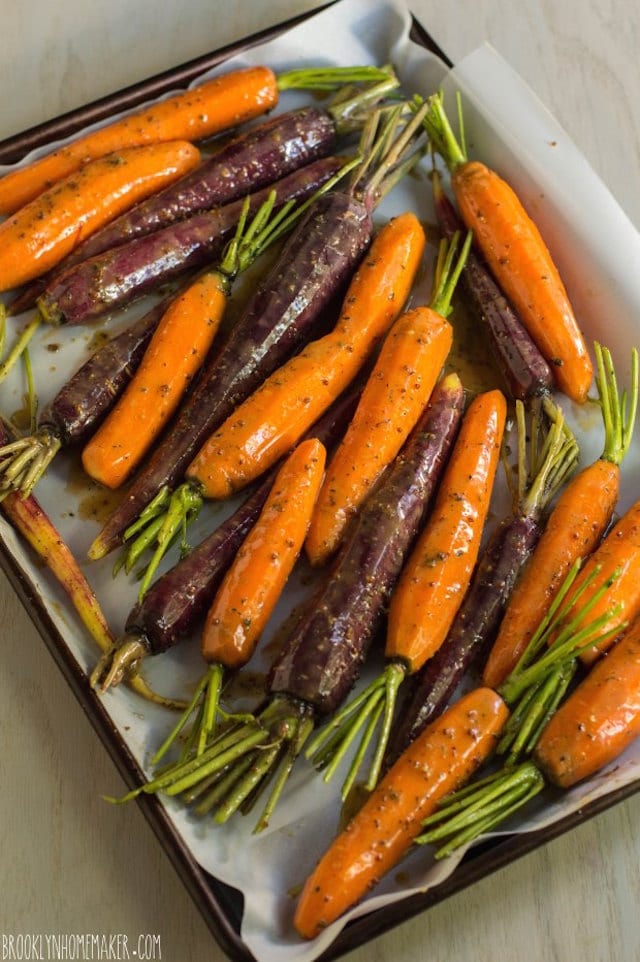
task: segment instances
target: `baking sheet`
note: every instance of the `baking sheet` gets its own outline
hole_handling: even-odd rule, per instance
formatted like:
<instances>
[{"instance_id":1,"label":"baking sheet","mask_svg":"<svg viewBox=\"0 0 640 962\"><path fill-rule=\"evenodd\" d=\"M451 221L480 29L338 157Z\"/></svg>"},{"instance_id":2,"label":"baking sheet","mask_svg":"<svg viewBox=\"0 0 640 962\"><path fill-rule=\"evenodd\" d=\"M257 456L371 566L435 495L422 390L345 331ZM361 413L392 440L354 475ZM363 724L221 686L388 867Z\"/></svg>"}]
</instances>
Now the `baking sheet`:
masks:
<instances>
[{"instance_id":1,"label":"baking sheet","mask_svg":"<svg viewBox=\"0 0 640 962\"><path fill-rule=\"evenodd\" d=\"M446 64L409 39L411 20L408 10L398 2L371 5L365 0L343 0L288 33L225 64L225 68L264 61L277 70L330 59L338 63L393 61L407 89L427 94L444 82L446 90L463 89L470 151L491 163L511 180L535 215L561 267L587 337L605 337L622 371L626 371L629 349L636 339L640 284L617 263L611 252L625 248L630 264L640 252L638 233L557 124L507 64L489 47L481 47L448 74ZM424 849L413 853L366 901L308 946L292 935L293 895L336 830L339 814L338 783L329 787L302 761L267 832L253 838L251 820L240 819L221 829L192 819L176 805L167 804L167 812L199 863L215 877L243 891L245 907L240 936L259 962L275 959L312 960L328 947L349 918L359 916L437 884L453 872L460 856L435 866ZM61 457L37 494L77 556L82 558L101 525L89 516L96 503L95 492L88 495L73 457ZM142 769L174 720L120 688L101 699L116 728ZM32 359L42 404L49 399L84 358L96 331L90 329L40 332L32 349ZM640 747L631 748L615 768L552 803L547 796L526 821L513 824L512 831L535 830L640 777ZM82 670L90 671L96 654L61 593L3 523L8 549L32 580ZM149 662L148 679L160 690L184 694L202 670L196 645L182 645L178 650ZM85 568L115 631L121 630L136 593L134 579L111 581L112 558ZM387 199L376 216L379 224L391 213L410 207L428 224L433 222L425 165L422 177L410 177ZM579 411L563 400L563 406L580 437L584 462L598 456L603 441L598 416L591 407ZM276 614L268 635L272 636L289 609L307 589L304 566ZM21 407L24 386L18 374L2 387L0 406L7 415ZM634 500L631 480L638 465L639 447L636 443L623 471L622 509ZM190 534L192 544L234 506L208 508ZM147 300L99 327L114 331L149 307ZM412 296L415 303L428 298L429 270ZM278 109L289 109L305 97L288 93ZM268 663L265 658L250 667L258 671Z\"/></svg>"}]
</instances>

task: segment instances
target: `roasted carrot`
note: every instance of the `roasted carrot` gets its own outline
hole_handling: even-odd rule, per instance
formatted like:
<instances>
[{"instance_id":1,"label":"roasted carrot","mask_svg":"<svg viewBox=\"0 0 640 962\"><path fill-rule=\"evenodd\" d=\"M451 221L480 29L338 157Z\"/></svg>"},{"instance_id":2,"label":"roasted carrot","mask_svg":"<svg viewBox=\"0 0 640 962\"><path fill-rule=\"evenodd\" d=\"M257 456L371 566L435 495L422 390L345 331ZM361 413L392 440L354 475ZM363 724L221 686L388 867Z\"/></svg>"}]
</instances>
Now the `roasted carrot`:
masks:
<instances>
[{"instance_id":1,"label":"roasted carrot","mask_svg":"<svg viewBox=\"0 0 640 962\"><path fill-rule=\"evenodd\" d=\"M430 109L425 119L425 125L434 146L451 171L451 184L463 221L474 234L474 238L504 293L515 309L544 357L551 365L558 387L574 401L584 404L593 378L593 368L586 345L561 277L543 238L514 190L497 172L478 161L468 159L463 136L458 144L445 112L442 93L437 93L429 99Z\"/></svg>"},{"instance_id":2,"label":"roasted carrot","mask_svg":"<svg viewBox=\"0 0 640 962\"><path fill-rule=\"evenodd\" d=\"M105 652L113 647L114 639L96 595L79 567L75 557L34 495L23 497L12 491L1 500L0 509L12 525L32 548L68 596L81 621L101 651ZM184 708L184 705L174 700L165 698L152 691L141 676L132 671L127 674L126 682L132 690L146 699L171 708ZM8 431L0 423L0 440L8 440Z\"/></svg>"},{"instance_id":3,"label":"roasted carrot","mask_svg":"<svg viewBox=\"0 0 640 962\"><path fill-rule=\"evenodd\" d=\"M176 408L204 361L216 336L237 276L249 267L258 256L293 225L309 204L335 183L332 178L306 203L292 208L288 204L272 217L276 196L275 190L247 225L249 199L246 200L234 239L217 266L196 278L170 305L153 335L139 367L113 410L82 451L83 468L93 479L110 488L118 488L137 466Z\"/></svg>"},{"instance_id":4,"label":"roasted carrot","mask_svg":"<svg viewBox=\"0 0 640 962\"><path fill-rule=\"evenodd\" d=\"M326 450L319 440L313 438L304 441L289 455L278 472L258 519L244 541L217 591L206 617L200 644L201 655L209 667L202 679L191 702L178 723L153 760L158 761L195 714L188 742L188 750L194 745L196 758L202 755L217 720L218 706L224 675L245 665L250 659L301 552L313 508L324 473Z\"/></svg>"},{"instance_id":5,"label":"roasted carrot","mask_svg":"<svg viewBox=\"0 0 640 962\"><path fill-rule=\"evenodd\" d=\"M398 760L358 812L331 845L307 880L298 901L294 919L295 928L303 938L312 939L359 901L406 853L421 829L423 819L431 813L440 799L468 780L473 773L491 754L509 712L502 699L490 689L480 688L463 697L426 729Z\"/></svg>"},{"instance_id":6,"label":"roasted carrot","mask_svg":"<svg viewBox=\"0 0 640 962\"><path fill-rule=\"evenodd\" d=\"M596 342L597 380L605 432L604 448L601 457L578 472L564 489L549 516L535 550L515 586L498 633L483 670L483 683L497 688L516 665L536 629L541 613L547 610L574 562L591 554L598 545L610 522L619 497L620 465L630 445L634 428L638 388L638 359L636 350L632 351L632 368L628 407L625 393L620 394L610 353Z\"/></svg>"},{"instance_id":7,"label":"roasted carrot","mask_svg":"<svg viewBox=\"0 0 640 962\"><path fill-rule=\"evenodd\" d=\"M323 475L326 457L325 449L319 441L311 439L301 443L286 460L277 476L259 519L240 549L209 610L202 635L201 650L206 662L217 661L234 670L248 661L300 552Z\"/></svg>"},{"instance_id":8,"label":"roasted carrot","mask_svg":"<svg viewBox=\"0 0 640 962\"><path fill-rule=\"evenodd\" d=\"M332 457L314 512L305 548L310 561L315 565L323 564L335 551L351 518L381 474L394 458L415 424L431 393L452 345L453 330L446 318L450 310L450 300L465 259L465 250L453 269L453 259L457 246L454 242L450 247L436 283L431 307L417 307L400 316L395 322L385 339L377 361L364 389L358 408L343 440Z\"/></svg>"},{"instance_id":9,"label":"roasted carrot","mask_svg":"<svg viewBox=\"0 0 640 962\"><path fill-rule=\"evenodd\" d=\"M250 483L286 452L350 382L380 339L400 312L409 294L423 254L425 239L423 228L413 212L405 212L386 223L378 233L349 287L335 328L321 339L313 342L268 378L221 426L202 447L186 471L186 478L207 498L225 498Z\"/></svg>"},{"instance_id":10,"label":"roasted carrot","mask_svg":"<svg viewBox=\"0 0 640 962\"><path fill-rule=\"evenodd\" d=\"M200 160L200 151L187 141L172 141L123 149L90 162L79 171L56 184L0 224L0 241L2 252L0 263L0 291L6 291L31 281L52 268L95 231L129 208L196 167Z\"/></svg>"},{"instance_id":11,"label":"roasted carrot","mask_svg":"<svg viewBox=\"0 0 640 962\"><path fill-rule=\"evenodd\" d=\"M542 733L534 749L533 759L549 781L562 788L568 788L594 774L619 756L640 733L640 618L636 620L609 652L595 664L569 697L556 711Z\"/></svg>"},{"instance_id":12,"label":"roasted carrot","mask_svg":"<svg viewBox=\"0 0 640 962\"><path fill-rule=\"evenodd\" d=\"M513 498L511 513L496 526L481 553L468 589L452 623L445 642L411 679L411 695L404 700L395 724L384 764L390 764L433 718L443 710L470 669L483 658L496 635L518 576L525 566L541 535L547 510L566 481L575 472L579 451L575 438L565 423L562 411L548 399L534 398L529 403L529 418L523 401L517 400L515 406L516 437L513 445L517 452L515 466L508 464L507 477Z\"/></svg>"},{"instance_id":13,"label":"roasted carrot","mask_svg":"<svg viewBox=\"0 0 640 962\"><path fill-rule=\"evenodd\" d=\"M388 658L401 660L410 672L417 670L439 647L462 600L477 558L498 464L507 411L504 395L497 389L476 396L470 404L439 491L435 507L403 571L390 603L386 650Z\"/></svg>"},{"instance_id":14,"label":"roasted carrot","mask_svg":"<svg viewBox=\"0 0 640 962\"><path fill-rule=\"evenodd\" d=\"M309 744L306 753L317 767L326 769L325 779L331 778L346 748L364 727L360 747L343 783L342 794L346 797L355 779L365 749L373 737L378 719L381 729L365 786L373 790L379 777L388 741L399 688L406 677L418 671L426 661L436 653L445 640L469 586L478 555L498 465L506 418L506 401L499 389L478 394L469 405L437 493L436 502L392 592L389 607L385 652L387 664L379 676L362 692L341 708Z\"/></svg>"}]
</instances>

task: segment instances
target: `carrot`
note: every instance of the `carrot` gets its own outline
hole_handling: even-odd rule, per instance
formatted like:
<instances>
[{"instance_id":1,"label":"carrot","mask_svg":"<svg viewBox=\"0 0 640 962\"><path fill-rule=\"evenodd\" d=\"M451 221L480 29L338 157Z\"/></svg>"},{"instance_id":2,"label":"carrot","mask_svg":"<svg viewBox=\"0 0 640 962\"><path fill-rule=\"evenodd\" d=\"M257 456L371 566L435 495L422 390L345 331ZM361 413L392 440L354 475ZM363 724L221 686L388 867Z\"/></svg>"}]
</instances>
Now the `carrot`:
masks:
<instances>
[{"instance_id":1,"label":"carrot","mask_svg":"<svg viewBox=\"0 0 640 962\"><path fill-rule=\"evenodd\" d=\"M426 729L398 760L358 812L331 845L307 880L297 903L294 920L295 928L303 938L312 939L355 904L404 856L421 830L422 820L433 811L438 801L465 781L492 753L499 733L508 715L508 709L500 697L490 689L480 688L463 697Z\"/></svg>"},{"instance_id":2,"label":"carrot","mask_svg":"<svg viewBox=\"0 0 640 962\"><path fill-rule=\"evenodd\" d=\"M281 592L304 542L312 510L323 476L326 454L323 445L314 438L301 443L287 459L278 474L259 518L240 549L214 600L206 619L201 644L202 656L209 662L218 661L233 670L248 661Z\"/></svg>"},{"instance_id":3,"label":"carrot","mask_svg":"<svg viewBox=\"0 0 640 962\"><path fill-rule=\"evenodd\" d=\"M615 577L613 584L592 608L590 619L607 616L602 631L606 635L605 639L584 650L580 656L583 663L590 664L613 644L625 628L640 612L640 499L626 511L594 552L589 556L576 580L576 590L585 583L589 583L578 603L581 609L597 591L610 579ZM555 638L550 638L550 644L555 644ZM576 614L578 606L570 614Z\"/></svg>"},{"instance_id":4,"label":"carrot","mask_svg":"<svg viewBox=\"0 0 640 962\"><path fill-rule=\"evenodd\" d=\"M584 404L593 378L592 363L562 279L538 228L511 187L499 174L482 163L468 159L463 139L460 145L456 140L444 110L442 93L437 93L429 99L430 109L425 119L425 126L436 150L440 153L451 172L451 184L463 221L474 234L475 240L496 279L545 359L550 363L559 388L574 401Z\"/></svg>"},{"instance_id":5,"label":"carrot","mask_svg":"<svg viewBox=\"0 0 640 962\"><path fill-rule=\"evenodd\" d=\"M506 399L498 389L475 396L469 406L437 493L435 505L403 569L392 593L389 607L385 653L387 665L365 690L341 708L308 745L306 754L318 768L326 768L325 781L331 778L347 747L366 723L359 749L343 783L342 794L345 799L355 779L365 750L372 738L379 719L381 729L366 783L368 790L373 789L379 777L389 738L399 688L406 677L418 671L426 661L436 653L444 642L469 586L477 558L498 464L506 417Z\"/></svg>"},{"instance_id":6,"label":"carrot","mask_svg":"<svg viewBox=\"0 0 640 962\"><path fill-rule=\"evenodd\" d=\"M73 173L90 160L123 148L179 139L199 141L246 122L274 108L279 100L279 91L290 88L326 89L352 82L388 79L388 72L374 68L341 68L305 69L276 75L267 66L252 66L217 76L193 88L139 110L79 137L42 158L9 173L0 180L0 214L10 215L59 180Z\"/></svg>"},{"instance_id":7,"label":"carrot","mask_svg":"<svg viewBox=\"0 0 640 962\"><path fill-rule=\"evenodd\" d=\"M313 508L322 480L327 452L319 440L312 438L302 442L289 456L279 470L257 521L245 539L215 595L206 617L200 644L201 654L209 667L198 686L195 695L176 726L154 757L154 762L158 762L195 713L196 719L189 736L188 751L195 743L195 758L201 756L216 722L220 694L225 673L239 669L249 661L291 573L302 548Z\"/></svg>"},{"instance_id":8,"label":"carrot","mask_svg":"<svg viewBox=\"0 0 640 962\"><path fill-rule=\"evenodd\" d=\"M392 596L390 604L386 648L387 658L402 660L409 672L414 672L436 652L446 637L450 624L463 598L479 553L480 542L498 464L507 411L506 400L500 390L492 390L476 396L469 406L438 494L433 512L417 542Z\"/></svg>"},{"instance_id":9,"label":"carrot","mask_svg":"<svg viewBox=\"0 0 640 962\"><path fill-rule=\"evenodd\" d=\"M1 500L1 511L44 563L68 596L81 621L102 652L112 649L114 639L96 595L80 569L71 551L33 494L24 498L12 491ZM150 689L144 679L132 670L127 676L127 684L135 692L147 700L175 709L184 707L180 702L162 697ZM0 434L6 436L6 431L2 428Z\"/></svg>"},{"instance_id":10,"label":"carrot","mask_svg":"<svg viewBox=\"0 0 640 962\"><path fill-rule=\"evenodd\" d=\"M625 393L619 394L615 372L609 352L595 343L598 372L597 380L605 429L605 441L602 457L583 468L565 487L549 517L536 547L516 585L483 671L483 683L496 688L515 666L534 633L541 613L547 610L576 559L586 557L594 551L610 523L619 496L620 480L620 465L628 450L633 435L638 391L638 351L632 351L632 374L628 408L625 402Z\"/></svg>"},{"instance_id":11,"label":"carrot","mask_svg":"<svg viewBox=\"0 0 640 962\"><path fill-rule=\"evenodd\" d=\"M0 291L6 291L29 282L52 268L95 231L135 204L195 168L201 159L198 149L186 141L170 142L123 149L93 161L40 195L0 225L0 242L2 249L0 264Z\"/></svg>"},{"instance_id":12,"label":"carrot","mask_svg":"<svg viewBox=\"0 0 640 962\"><path fill-rule=\"evenodd\" d=\"M446 318L450 310L450 300L465 259L464 251L452 273L452 262L456 244L449 247L446 263L436 284L431 306L414 308L397 319L386 337L377 361L364 389L358 408L344 438L332 458L317 502L305 547L309 559L313 565L323 564L335 551L351 518L377 480L399 451L429 398L452 344L453 330Z\"/></svg>"},{"instance_id":13,"label":"carrot","mask_svg":"<svg viewBox=\"0 0 640 962\"><path fill-rule=\"evenodd\" d=\"M333 331L309 345L266 380L221 426L202 447L186 471L186 479L208 498L225 498L250 483L286 452L352 380L377 342L400 312L408 296L424 250L424 231L413 212L405 212L385 224L374 240L368 253L349 286L338 321Z\"/></svg>"},{"instance_id":14,"label":"carrot","mask_svg":"<svg viewBox=\"0 0 640 962\"><path fill-rule=\"evenodd\" d=\"M607 655L596 664L569 697L554 714L538 740L533 755L534 760L549 781L562 788L568 788L594 774L621 754L640 733L640 620L637 619Z\"/></svg>"},{"instance_id":15,"label":"carrot","mask_svg":"<svg viewBox=\"0 0 640 962\"><path fill-rule=\"evenodd\" d=\"M137 371L113 410L82 451L82 461L85 471L95 480L113 489L119 487L137 466L176 408L204 361L218 331L237 275L248 268L259 255L294 224L309 204L288 205L272 216L277 195L274 190L247 226L250 199L245 201L234 239L217 267L201 275L173 301L160 321ZM328 181L307 203L312 202L335 182L335 178Z\"/></svg>"}]
</instances>

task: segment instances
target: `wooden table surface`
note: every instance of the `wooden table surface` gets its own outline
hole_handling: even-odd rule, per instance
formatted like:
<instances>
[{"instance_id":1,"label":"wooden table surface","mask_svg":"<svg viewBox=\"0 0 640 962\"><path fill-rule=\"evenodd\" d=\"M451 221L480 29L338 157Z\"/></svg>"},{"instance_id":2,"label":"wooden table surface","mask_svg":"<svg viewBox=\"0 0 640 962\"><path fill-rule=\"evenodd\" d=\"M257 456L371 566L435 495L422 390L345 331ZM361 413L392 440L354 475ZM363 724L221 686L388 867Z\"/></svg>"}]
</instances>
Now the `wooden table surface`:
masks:
<instances>
[{"instance_id":1,"label":"wooden table surface","mask_svg":"<svg viewBox=\"0 0 640 962\"><path fill-rule=\"evenodd\" d=\"M4 626L0 664L0 730L2 734L0 810L0 941L10 933L159 933L162 958L171 962L217 962L224 958L137 808L105 806L100 791L119 791L120 778L4 577L0 577L0 621ZM640 960L640 799L640 794L349 955L351 962L386 960L427 962L625 962ZM412 9L454 61L488 38L553 111L636 224L640 228L640 8L636 0L459 0L452 4L413 0ZM241 37L248 29L257 30L319 5L311 0L241 0L232 4L211 0L70 0L54 5L45 0L3 1L0 138Z\"/></svg>"}]
</instances>

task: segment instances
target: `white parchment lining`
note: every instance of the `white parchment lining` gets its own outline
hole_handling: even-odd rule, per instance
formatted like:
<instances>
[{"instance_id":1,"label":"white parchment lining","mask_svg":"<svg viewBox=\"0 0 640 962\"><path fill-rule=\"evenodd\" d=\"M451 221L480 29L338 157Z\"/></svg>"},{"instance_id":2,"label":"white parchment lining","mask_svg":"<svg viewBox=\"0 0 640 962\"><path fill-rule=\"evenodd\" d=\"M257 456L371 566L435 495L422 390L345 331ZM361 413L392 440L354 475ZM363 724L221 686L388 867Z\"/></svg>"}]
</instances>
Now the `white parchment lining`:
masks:
<instances>
[{"instance_id":1,"label":"white parchment lining","mask_svg":"<svg viewBox=\"0 0 640 962\"><path fill-rule=\"evenodd\" d=\"M640 236L560 126L522 81L489 45L476 50L447 75L446 65L409 38L410 14L398 0L373 4L366 0L342 0L273 42L256 47L225 65L267 63L277 71L304 64L394 62L406 90L429 94L443 83L449 97L455 88L463 91L469 153L490 163L511 181L536 219L560 267L587 338L600 338L611 347L621 372L627 373L630 347L639 339L640 277L629 265L640 263ZM454 870L458 859L436 865L426 850L415 851L365 901L309 945L295 937L291 924L296 892L336 831L339 816L338 785L328 786L301 761L268 831L254 838L250 816L221 827L195 820L173 803L167 809L194 856L209 873L242 891L246 902L241 935L258 962L311 962L331 943L347 920L437 884ZM38 497L78 557L83 558L100 525L86 517L86 491L72 459L61 457L38 489ZM84 359L94 330L44 330L37 336L31 353L41 402L45 403ZM533 830L572 812L590 800L640 778L640 745L632 746L615 767L552 803L547 797L510 828L519 832ZM174 720L121 689L106 694L103 704L137 761L148 771L147 760ZM42 595L78 663L87 671L94 665L95 652L63 596L3 521L2 534L11 552ZM160 691L184 694L202 670L196 644L185 644L149 664L148 678ZM111 580L112 558L85 568L115 631L121 631L135 596L135 581ZM391 214L411 207L426 224L434 223L425 163L420 177L412 177L393 191L376 215L379 223ZM579 412L563 398L563 408L580 438L583 464L599 455L603 443L599 417L590 406ZM638 441L624 465L621 509L635 500L632 481L640 459ZM20 406L24 385L17 374L1 389L0 406L7 415ZM190 538L193 544L236 505L205 510ZM268 637L305 589L303 572L279 607ZM148 308L147 300L99 326L114 331ZM412 296L414 304L427 298L430 280L428 270ZM289 109L306 98L286 93L278 109ZM269 663L257 656L257 672ZM114 788L105 784L95 790L108 793Z\"/></svg>"}]
</instances>

